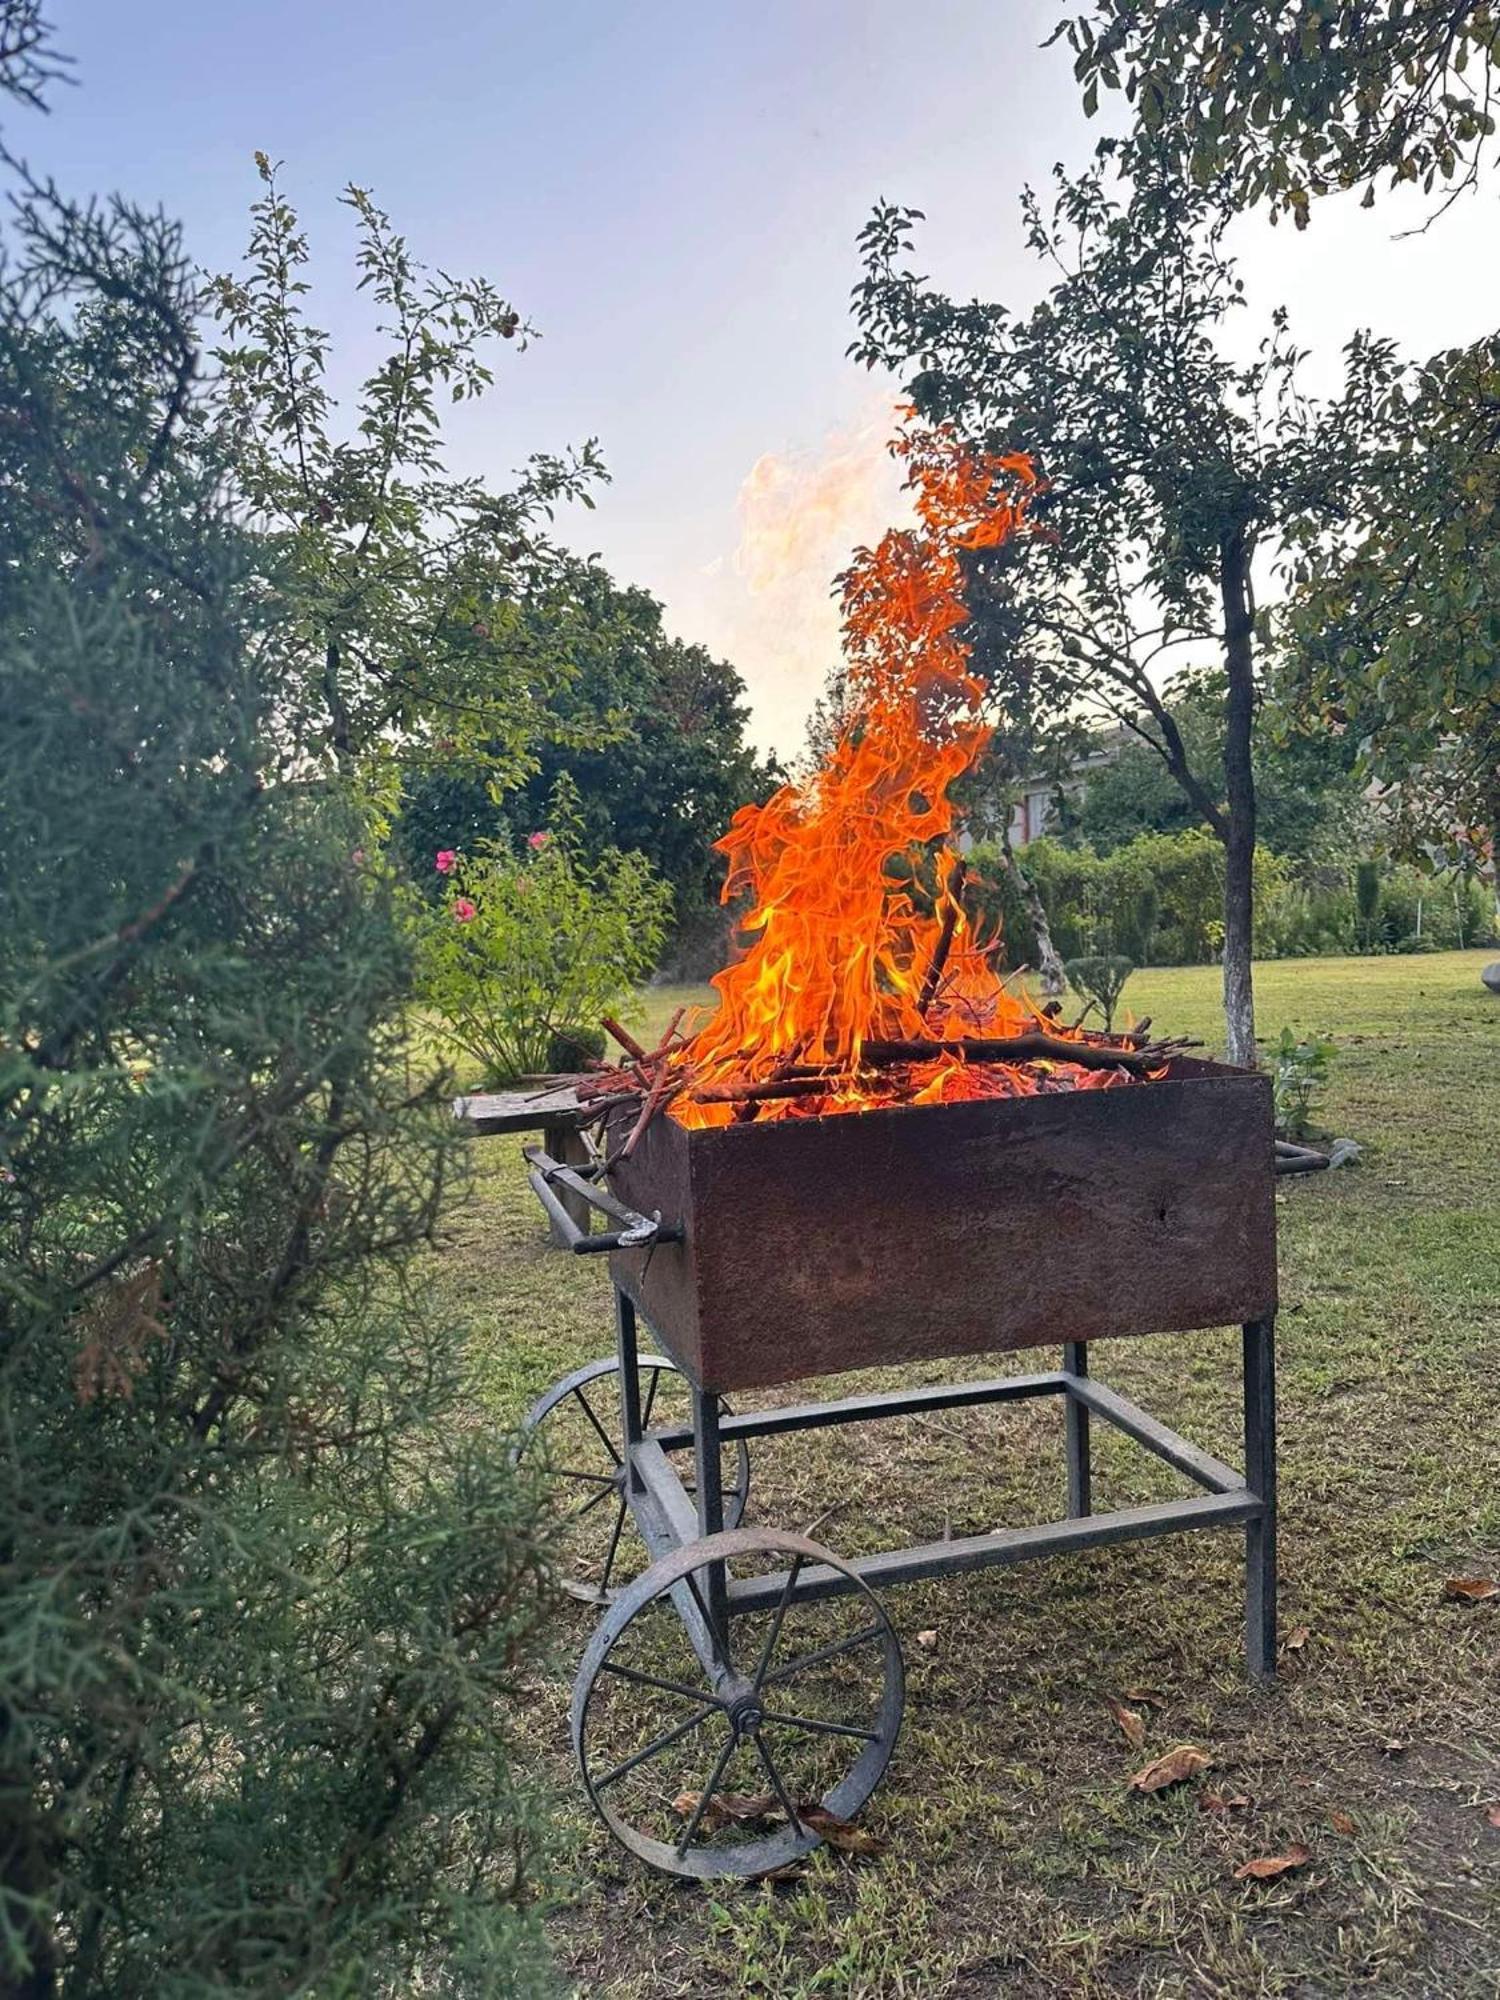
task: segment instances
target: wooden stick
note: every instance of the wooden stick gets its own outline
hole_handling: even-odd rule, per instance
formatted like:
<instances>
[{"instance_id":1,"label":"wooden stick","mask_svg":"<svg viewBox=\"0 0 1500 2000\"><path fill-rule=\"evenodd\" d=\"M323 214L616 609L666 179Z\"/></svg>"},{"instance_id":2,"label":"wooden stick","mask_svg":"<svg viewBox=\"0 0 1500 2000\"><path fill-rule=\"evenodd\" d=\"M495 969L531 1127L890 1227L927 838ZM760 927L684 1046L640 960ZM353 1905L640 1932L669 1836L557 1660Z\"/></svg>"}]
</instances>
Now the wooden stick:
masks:
<instances>
[{"instance_id":1,"label":"wooden stick","mask_svg":"<svg viewBox=\"0 0 1500 2000\"><path fill-rule=\"evenodd\" d=\"M605 1015L600 1022L602 1026L635 1061L640 1062L647 1060L647 1052L643 1047L616 1019Z\"/></svg>"},{"instance_id":2,"label":"wooden stick","mask_svg":"<svg viewBox=\"0 0 1500 2000\"><path fill-rule=\"evenodd\" d=\"M983 1039L971 1038L949 1042L912 1039L865 1042L861 1059L875 1067L928 1060L944 1055L956 1055L970 1062L1005 1063L1040 1061L1071 1063L1090 1068L1122 1067L1138 1074L1158 1065L1149 1052L1126 1047L1102 1047L1095 1043L1069 1041L1037 1032L1006 1038Z\"/></svg>"},{"instance_id":3,"label":"wooden stick","mask_svg":"<svg viewBox=\"0 0 1500 2000\"><path fill-rule=\"evenodd\" d=\"M936 996L951 947L961 906L959 899L967 872L967 862L961 857L956 859L947 883L947 898L939 934L919 996L918 1009L924 1015Z\"/></svg>"},{"instance_id":4,"label":"wooden stick","mask_svg":"<svg viewBox=\"0 0 1500 2000\"><path fill-rule=\"evenodd\" d=\"M654 1118L681 1086L683 1079L676 1076L663 1064L659 1070L650 1092L643 1102L636 1122L617 1157L621 1159L630 1159L641 1137Z\"/></svg>"}]
</instances>

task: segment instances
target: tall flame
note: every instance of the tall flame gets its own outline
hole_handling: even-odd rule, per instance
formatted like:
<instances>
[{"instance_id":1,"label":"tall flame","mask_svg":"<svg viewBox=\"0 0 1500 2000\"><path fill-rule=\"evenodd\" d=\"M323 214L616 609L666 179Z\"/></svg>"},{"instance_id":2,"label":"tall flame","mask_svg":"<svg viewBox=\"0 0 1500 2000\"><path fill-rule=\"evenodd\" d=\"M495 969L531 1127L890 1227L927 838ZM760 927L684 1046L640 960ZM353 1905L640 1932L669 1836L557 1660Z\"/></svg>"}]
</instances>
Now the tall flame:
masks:
<instances>
[{"instance_id":1,"label":"tall flame","mask_svg":"<svg viewBox=\"0 0 1500 2000\"><path fill-rule=\"evenodd\" d=\"M905 463L918 526L888 532L874 550L859 550L843 580L842 609L848 711L840 738L810 782L783 785L767 802L741 808L718 847L729 858L723 900L748 899L748 950L713 979L722 1004L690 1044L695 1087L731 1079L753 1083L824 1064L844 1078L825 1098L763 1105L763 1118L865 1108L878 1099L849 1079L867 1042L921 1038L954 1045L912 1078L908 1102L987 1094L994 1085L960 1060L963 1038L1017 1034L1040 1025L1030 1001L1009 991L993 968L994 946L976 940L959 898L950 789L981 753L992 731L978 718L984 686L971 670L961 556L1024 532L1037 477L1027 457L972 452L946 430L907 428L891 448ZM729 1104L697 1102L691 1093L676 1100L672 1113L689 1126L728 1122ZM1079 1082L1104 1081L1103 1073L1079 1074ZM1032 1088L1015 1072L1009 1087Z\"/></svg>"}]
</instances>

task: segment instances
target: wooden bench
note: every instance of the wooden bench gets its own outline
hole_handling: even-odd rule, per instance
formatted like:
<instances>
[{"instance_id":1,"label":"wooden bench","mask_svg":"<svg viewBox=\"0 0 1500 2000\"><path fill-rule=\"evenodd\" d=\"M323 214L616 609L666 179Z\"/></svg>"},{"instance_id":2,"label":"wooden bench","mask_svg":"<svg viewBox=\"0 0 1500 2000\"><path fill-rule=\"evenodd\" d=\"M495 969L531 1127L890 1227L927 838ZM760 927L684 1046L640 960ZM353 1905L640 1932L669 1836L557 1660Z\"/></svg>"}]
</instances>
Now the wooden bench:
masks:
<instances>
[{"instance_id":1,"label":"wooden bench","mask_svg":"<svg viewBox=\"0 0 1500 2000\"><path fill-rule=\"evenodd\" d=\"M588 1153L579 1125L583 1110L574 1088L583 1079L579 1073L543 1078L507 1091L459 1096L453 1102L453 1114L479 1136L484 1136L540 1130L545 1151L557 1162L576 1165L587 1161ZM559 1188L559 1197L568 1213L579 1226L588 1229L591 1209L576 1195ZM553 1226L554 1241L562 1240Z\"/></svg>"}]
</instances>

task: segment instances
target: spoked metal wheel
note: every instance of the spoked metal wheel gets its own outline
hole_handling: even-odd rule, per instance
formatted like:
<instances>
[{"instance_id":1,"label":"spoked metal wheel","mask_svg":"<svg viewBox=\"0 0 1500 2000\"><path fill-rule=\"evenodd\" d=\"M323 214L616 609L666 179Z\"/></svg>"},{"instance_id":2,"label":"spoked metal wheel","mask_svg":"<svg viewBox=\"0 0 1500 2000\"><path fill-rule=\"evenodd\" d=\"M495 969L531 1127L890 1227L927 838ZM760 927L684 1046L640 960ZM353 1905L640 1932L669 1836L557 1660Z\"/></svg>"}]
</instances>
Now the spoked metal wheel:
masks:
<instances>
[{"instance_id":1,"label":"spoked metal wheel","mask_svg":"<svg viewBox=\"0 0 1500 2000\"><path fill-rule=\"evenodd\" d=\"M574 1746L588 1796L612 1835L632 1853L664 1872L699 1878L758 1875L793 1861L820 1843L819 1817L852 1818L865 1804L885 1770L899 1730L905 1694L899 1641L875 1596L839 1558L802 1536L744 1528L701 1539L658 1561L622 1594L601 1620L575 1680L571 1717ZM773 1575L780 1579L766 1610L732 1616L715 1671L706 1670L689 1638L682 1612L706 1624L708 1561L725 1561L730 1578ZM850 1587L845 1595L798 1601L797 1584L814 1564L838 1571Z\"/></svg>"},{"instance_id":2,"label":"spoked metal wheel","mask_svg":"<svg viewBox=\"0 0 1500 2000\"><path fill-rule=\"evenodd\" d=\"M518 1454L545 1450L558 1534L558 1564L563 1587L583 1603L609 1604L650 1559L637 1534L625 1496L624 1454L617 1357L610 1356L589 1363L560 1380L541 1397L522 1421ZM673 1362L661 1357L642 1354L638 1364L642 1427L691 1422L690 1388ZM744 1440L725 1446L721 1465L725 1526L736 1527L743 1516L749 1492L749 1454ZM679 1459L684 1484L693 1491L691 1452Z\"/></svg>"}]
</instances>

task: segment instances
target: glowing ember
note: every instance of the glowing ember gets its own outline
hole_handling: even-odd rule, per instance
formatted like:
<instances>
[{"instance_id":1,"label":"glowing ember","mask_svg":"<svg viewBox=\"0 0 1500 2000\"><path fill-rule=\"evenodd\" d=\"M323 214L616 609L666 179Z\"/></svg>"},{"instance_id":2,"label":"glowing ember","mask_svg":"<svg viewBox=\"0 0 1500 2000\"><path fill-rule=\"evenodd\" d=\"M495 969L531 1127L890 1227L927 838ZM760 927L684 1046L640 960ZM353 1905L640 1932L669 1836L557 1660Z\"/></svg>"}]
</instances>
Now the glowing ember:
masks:
<instances>
[{"instance_id":1,"label":"glowing ember","mask_svg":"<svg viewBox=\"0 0 1500 2000\"><path fill-rule=\"evenodd\" d=\"M992 732L978 719L984 684L971 672L961 556L1024 531L1036 476L1028 458L973 454L945 431L907 430L893 447L905 461L919 526L887 533L874 550L859 550L844 580L842 606L850 715L844 733L814 778L740 810L718 848L729 858L724 900L748 899L746 954L715 977L721 1007L671 1062L685 1077L671 1114L689 1126L861 1110L892 1102L924 1103L1129 1081L1125 1069L1044 1060L1001 1061L981 1044L1028 1035L1085 1043L1085 1036L1044 1018L1026 995L1009 990L993 966L999 938L977 939L961 903L963 864L947 843L955 819L949 788L978 758Z\"/></svg>"}]
</instances>

